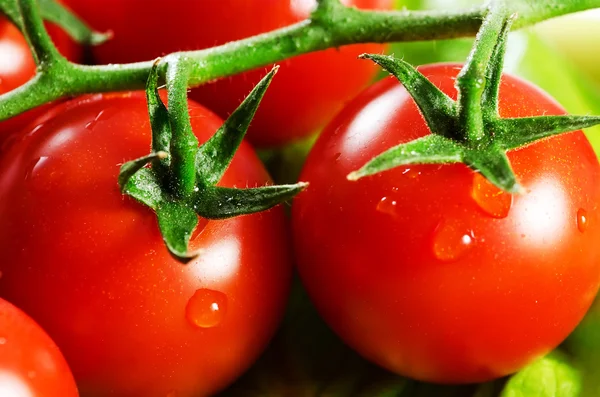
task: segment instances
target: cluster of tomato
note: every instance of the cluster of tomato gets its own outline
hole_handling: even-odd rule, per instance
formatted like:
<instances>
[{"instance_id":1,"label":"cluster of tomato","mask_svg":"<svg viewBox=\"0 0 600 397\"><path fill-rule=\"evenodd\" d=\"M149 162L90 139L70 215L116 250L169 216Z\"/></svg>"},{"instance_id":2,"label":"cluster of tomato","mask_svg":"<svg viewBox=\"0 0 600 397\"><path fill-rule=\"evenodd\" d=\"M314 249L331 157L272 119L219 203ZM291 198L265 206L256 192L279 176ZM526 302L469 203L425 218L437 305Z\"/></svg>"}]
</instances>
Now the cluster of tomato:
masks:
<instances>
[{"instance_id":1,"label":"cluster of tomato","mask_svg":"<svg viewBox=\"0 0 600 397\"><path fill-rule=\"evenodd\" d=\"M316 131L344 106L322 133L307 160L300 179L311 184L293 203L291 229L281 208L227 220L200 222L189 248L203 250L199 258L184 266L174 260L164 247L153 212L121 194L117 182L120 164L148 153L150 129L144 93L134 92L89 95L35 110L0 124L0 138L4 141L0 163L0 296L26 312L50 337L20 311L0 300L0 395L59 396L103 396L194 396L214 393L226 387L256 360L274 333L284 312L294 261L310 297L330 326L351 346L367 358L392 371L426 381L450 383L485 381L511 373L557 346L579 322L594 299L600 282L599 220L600 168L595 154L581 131L549 139L508 154L526 194L514 196L500 191L463 164L403 166L353 183L346 176L389 147L430 133L408 92L393 77L382 80L351 101L375 76L375 65L355 59L358 54L383 52L383 46L371 44L329 50L284 61L249 130L248 141L259 147L281 145ZM315 1L234 1L86 0L63 1L98 31L112 30L115 38L91 51L96 63L119 63L146 60L174 51L206 48L288 25L308 17ZM265 72L260 69L191 90L189 108L193 129L201 143L207 140ZM7 21L0 21L0 93L19 87L33 75L35 67L23 36ZM509 75L502 81L500 111L503 118L563 113L563 109L539 89ZM269 177L249 143L242 144L220 184L224 186L255 186L269 183ZM424 67L420 71L450 96L455 96L454 79L461 66L444 64ZM58 31L51 31L60 51L76 62L83 52ZM391 9L391 0L348 0L343 3L362 8Z\"/></svg>"}]
</instances>

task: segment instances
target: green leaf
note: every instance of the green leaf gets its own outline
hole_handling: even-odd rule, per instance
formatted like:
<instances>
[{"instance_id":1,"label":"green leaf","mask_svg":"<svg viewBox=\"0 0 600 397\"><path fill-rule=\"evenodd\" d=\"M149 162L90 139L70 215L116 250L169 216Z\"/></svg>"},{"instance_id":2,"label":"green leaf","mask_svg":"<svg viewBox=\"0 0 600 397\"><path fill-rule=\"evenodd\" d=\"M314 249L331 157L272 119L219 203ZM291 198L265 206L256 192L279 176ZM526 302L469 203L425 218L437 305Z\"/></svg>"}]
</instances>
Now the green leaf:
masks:
<instances>
[{"instance_id":1,"label":"green leaf","mask_svg":"<svg viewBox=\"0 0 600 397\"><path fill-rule=\"evenodd\" d=\"M198 217L194 210L189 207L184 203L176 201L162 201L156 209L156 213L160 230L164 241L170 253L179 261L186 263L198 256L199 252L188 252L188 243L193 232L198 223Z\"/></svg>"},{"instance_id":2,"label":"green leaf","mask_svg":"<svg viewBox=\"0 0 600 397\"><path fill-rule=\"evenodd\" d=\"M280 185L243 189L220 187L207 187L199 190L195 195L193 199L194 208L197 214L208 219L222 219L264 211L292 198L307 186L307 183L299 183L291 185Z\"/></svg>"},{"instance_id":3,"label":"green leaf","mask_svg":"<svg viewBox=\"0 0 600 397\"><path fill-rule=\"evenodd\" d=\"M112 33L103 33L97 32L92 29L69 10L55 0L38 0L41 14L44 19L60 26L72 39L81 44L94 46L104 43L112 37Z\"/></svg>"},{"instance_id":4,"label":"green leaf","mask_svg":"<svg viewBox=\"0 0 600 397\"><path fill-rule=\"evenodd\" d=\"M397 78L407 90L416 103L428 126L432 133L450 137L454 136L453 126L455 125L454 120L456 109L455 102L432 83L422 74L411 65L403 60L391 56L372 54L362 54L360 58L372 60Z\"/></svg>"},{"instance_id":5,"label":"green leaf","mask_svg":"<svg viewBox=\"0 0 600 397\"><path fill-rule=\"evenodd\" d=\"M251 92L233 113L229 117L221 127L208 141L201 145L196 155L196 163L197 177L198 181L206 186L213 186L219 181L229 165L237 149L241 143L264 95L279 67L275 66L254 88Z\"/></svg>"},{"instance_id":6,"label":"green leaf","mask_svg":"<svg viewBox=\"0 0 600 397\"><path fill-rule=\"evenodd\" d=\"M508 118L495 120L492 124L496 134L495 142L501 147L507 150L524 146L541 139L563 133L570 132L600 124L600 116L558 115L560 116L543 116L519 118Z\"/></svg>"},{"instance_id":7,"label":"green leaf","mask_svg":"<svg viewBox=\"0 0 600 397\"><path fill-rule=\"evenodd\" d=\"M566 359L555 353L551 355L538 360L520 371L509 379L500 397L579 397L582 389L582 376L578 369L567 362Z\"/></svg>"},{"instance_id":8,"label":"green leaf","mask_svg":"<svg viewBox=\"0 0 600 397\"><path fill-rule=\"evenodd\" d=\"M393 147L382 153L371 160L360 169L349 174L347 179L354 180L403 165L414 164L455 163L463 161L463 153L464 149L458 144L450 139L445 138L437 135L429 135L413 141Z\"/></svg>"}]
</instances>

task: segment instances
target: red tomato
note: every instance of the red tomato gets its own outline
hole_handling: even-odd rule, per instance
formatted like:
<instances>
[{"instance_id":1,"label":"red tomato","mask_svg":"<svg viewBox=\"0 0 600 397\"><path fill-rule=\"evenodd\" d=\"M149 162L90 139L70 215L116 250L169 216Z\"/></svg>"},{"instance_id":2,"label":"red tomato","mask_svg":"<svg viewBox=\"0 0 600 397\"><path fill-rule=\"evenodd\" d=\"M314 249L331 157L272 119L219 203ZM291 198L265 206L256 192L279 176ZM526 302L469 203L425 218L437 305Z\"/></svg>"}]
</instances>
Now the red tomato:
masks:
<instances>
[{"instance_id":1,"label":"red tomato","mask_svg":"<svg viewBox=\"0 0 600 397\"><path fill-rule=\"evenodd\" d=\"M283 208L222 221L204 221L192 239L191 250L203 249L199 258L186 265L175 262L165 248L152 211L119 192L117 177L121 163L149 153L150 133L145 97L140 93L90 96L60 105L39 121L39 126L6 154L7 161L0 168L0 249L2 253L0 295L18 304L46 329L63 352L72 369L82 395L107 396L181 397L206 395L223 388L249 367L262 351L276 329L286 302L291 271L288 238ZM249 144L243 143L221 182L225 186L258 186L269 182L268 176ZM207 140L223 122L200 105L189 103L193 128L201 142Z\"/></svg>"},{"instance_id":2,"label":"red tomato","mask_svg":"<svg viewBox=\"0 0 600 397\"><path fill-rule=\"evenodd\" d=\"M35 75L36 66L26 40L16 26L9 22L5 17L0 15L0 95L8 92L24 84ZM48 30L62 54L72 61L78 61L81 55L79 48L58 26L47 24ZM9 133L17 130L43 112L44 107L30 110L30 111L0 123L0 145Z\"/></svg>"},{"instance_id":3,"label":"red tomato","mask_svg":"<svg viewBox=\"0 0 600 397\"><path fill-rule=\"evenodd\" d=\"M512 196L498 190L465 165L410 165L352 182L345 177L388 148L430 133L408 92L391 77L362 93L326 128L308 159L300 179L311 184L293 201L293 227L300 274L321 315L343 339L365 357L394 372L422 380L443 383L481 382L511 373L557 346L576 326L592 302L600 282L600 219L597 208L600 201L600 167L592 148L581 131L548 139L508 153L511 163L526 193ZM501 85L500 116L511 117L565 113L559 105L539 89L515 77L505 76ZM447 94L456 97L454 85L460 66L443 64L423 67L421 71Z\"/></svg>"},{"instance_id":4,"label":"red tomato","mask_svg":"<svg viewBox=\"0 0 600 397\"><path fill-rule=\"evenodd\" d=\"M77 397L78 393L73 377L64 358L57 347L47 334L30 318L23 312L4 300L0 299L0 396L7 397Z\"/></svg>"},{"instance_id":5,"label":"red tomato","mask_svg":"<svg viewBox=\"0 0 600 397\"><path fill-rule=\"evenodd\" d=\"M109 29L114 30L114 39L94 50L98 63L118 63L147 60L175 51L207 48L283 27L308 18L317 0L206 0L200 1L178 0L69 0L68 4L94 27L103 31ZM380 44L366 44L328 50L295 58L284 62L263 100L248 135L252 143L261 146L276 146L318 131L345 102L353 97L371 81L377 70L372 63L358 60L357 56L363 53L382 53L385 47ZM254 71L220 81L197 89L191 93L193 97L225 118L239 103L264 74L265 67ZM345 0L345 4L365 9L392 9L392 0ZM143 9L145 13L132 24L131 16L138 14Z\"/></svg>"}]
</instances>

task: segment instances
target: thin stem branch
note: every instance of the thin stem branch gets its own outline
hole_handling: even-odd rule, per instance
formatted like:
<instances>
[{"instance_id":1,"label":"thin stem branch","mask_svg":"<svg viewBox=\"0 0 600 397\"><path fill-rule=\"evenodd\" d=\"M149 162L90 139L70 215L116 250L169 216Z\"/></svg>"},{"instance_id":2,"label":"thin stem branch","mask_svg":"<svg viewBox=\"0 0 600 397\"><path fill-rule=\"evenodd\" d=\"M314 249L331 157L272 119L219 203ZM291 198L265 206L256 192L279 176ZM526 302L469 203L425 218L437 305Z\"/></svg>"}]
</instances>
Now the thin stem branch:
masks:
<instances>
[{"instance_id":1,"label":"thin stem branch","mask_svg":"<svg viewBox=\"0 0 600 397\"><path fill-rule=\"evenodd\" d=\"M323 9L333 11L317 13L314 18L282 29L205 50L187 52L178 54L190 58L189 85L196 86L210 81L267 65L305 53L356 43L429 40L472 36L477 32L487 8L483 7L459 10L455 12L439 11L364 11L337 5L336 1L322 1ZM38 78L18 89L0 96L0 120L10 118L34 107L65 97L86 93L144 89L153 61L118 65L92 66L65 64L62 73L56 73L57 79L50 83L45 79ZM516 12L520 15L513 28L521 28L554 17L587 9L600 7L600 0L516 0L511 3L511 12ZM164 76L170 55L163 60L160 74ZM16 0L0 0L0 8L4 6ZM31 5L35 0L19 0ZM46 48L45 38L38 48ZM41 29L38 22L32 34Z\"/></svg>"},{"instance_id":2,"label":"thin stem branch","mask_svg":"<svg viewBox=\"0 0 600 397\"><path fill-rule=\"evenodd\" d=\"M481 100L487 83L487 73L491 58L497 46L498 41L506 21L507 10L503 0L492 0L489 7L489 11L476 38L475 43L456 81L456 87L459 94L457 101L458 105L459 125L463 127L463 138L473 142L477 142L485 137Z\"/></svg>"},{"instance_id":3,"label":"thin stem branch","mask_svg":"<svg viewBox=\"0 0 600 397\"><path fill-rule=\"evenodd\" d=\"M39 71L44 71L52 67L57 63L65 60L55 47L49 35L44 26L43 20L36 0L18 0L18 2L23 22L23 32L30 46Z\"/></svg>"}]
</instances>

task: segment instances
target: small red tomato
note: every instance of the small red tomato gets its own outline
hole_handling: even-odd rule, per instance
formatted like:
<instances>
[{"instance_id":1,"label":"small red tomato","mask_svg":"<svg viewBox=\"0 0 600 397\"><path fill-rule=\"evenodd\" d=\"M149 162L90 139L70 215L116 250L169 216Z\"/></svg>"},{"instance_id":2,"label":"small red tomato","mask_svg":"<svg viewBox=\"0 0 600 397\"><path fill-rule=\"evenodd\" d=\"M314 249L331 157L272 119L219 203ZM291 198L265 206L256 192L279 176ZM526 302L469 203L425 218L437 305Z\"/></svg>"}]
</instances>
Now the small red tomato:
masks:
<instances>
[{"instance_id":1,"label":"small red tomato","mask_svg":"<svg viewBox=\"0 0 600 397\"><path fill-rule=\"evenodd\" d=\"M36 66L26 40L18 28L8 21L5 17L0 15L0 94L6 93L26 83L35 75ZM47 24L47 28L60 52L69 59L73 61L78 61L81 55L79 46L71 39L57 25ZM17 130L42 113L48 107L40 107L0 123L0 151L2 143L8 134Z\"/></svg>"},{"instance_id":2,"label":"small red tomato","mask_svg":"<svg viewBox=\"0 0 600 397\"><path fill-rule=\"evenodd\" d=\"M293 226L299 271L307 289L322 316L343 339L365 357L394 372L422 380L443 383L480 382L510 374L556 347L577 326L594 298L600 282L600 221L600 164L581 130L549 139L507 153L525 194L516 195L504 194L464 164L403 166L351 183L346 176L392 146L430 134L424 120L407 91L392 77L371 87L350 103L324 131L308 158L300 179L311 184L293 203ZM541 90L517 78L504 75L500 90L500 116L515 117L564 113L563 109ZM461 66L444 64L424 66L420 71L447 94L456 98L455 79Z\"/></svg>"},{"instance_id":3,"label":"small red tomato","mask_svg":"<svg viewBox=\"0 0 600 397\"><path fill-rule=\"evenodd\" d=\"M0 299L0 397L77 397L78 393L73 377L65 360L58 348L46 333L30 318L23 312L4 300Z\"/></svg>"},{"instance_id":4,"label":"small red tomato","mask_svg":"<svg viewBox=\"0 0 600 397\"><path fill-rule=\"evenodd\" d=\"M198 258L186 265L176 262L165 248L153 211L120 193L117 178L121 163L147 154L150 147L150 128L145 98L142 93L87 96L58 106L38 121L39 125L11 148L0 168L0 247L4 257L0 265L0 295L19 305L44 327L64 353L83 395L103 396L186 397L207 395L224 388L252 364L270 340L282 316L288 293L291 271L288 235L283 209L278 207L266 212L219 221L202 221L192 238L190 250L203 250ZM250 146L243 142L220 183L224 186L253 187L269 183L269 177ZM193 129L201 142L206 141L220 126L223 121L203 107L189 102Z\"/></svg>"},{"instance_id":5,"label":"small red tomato","mask_svg":"<svg viewBox=\"0 0 600 397\"><path fill-rule=\"evenodd\" d=\"M68 4L92 26L102 31L110 29L114 32L114 39L94 49L95 60L100 63L118 63L148 60L174 51L201 49L223 44L280 28L308 18L317 0L205 0L201 1L173 0L68 0ZM261 146L273 146L282 144L316 132L348 101L370 82L377 70L373 64L356 60L361 53L382 53L386 46L379 44L361 44L304 55L282 62L278 75L267 92L250 129L248 137L253 144ZM192 93L192 97L224 117L233 111L245 96L264 74L265 67L254 71L222 80L196 89ZM390 10L393 0L344 0L343 4L364 9ZM131 16L137 14L144 9L143 17L132 23Z\"/></svg>"}]
</instances>

